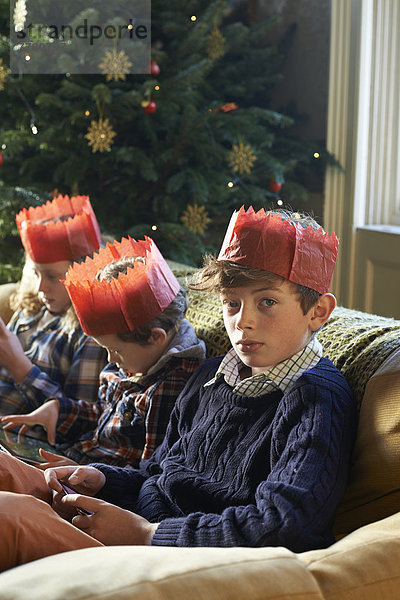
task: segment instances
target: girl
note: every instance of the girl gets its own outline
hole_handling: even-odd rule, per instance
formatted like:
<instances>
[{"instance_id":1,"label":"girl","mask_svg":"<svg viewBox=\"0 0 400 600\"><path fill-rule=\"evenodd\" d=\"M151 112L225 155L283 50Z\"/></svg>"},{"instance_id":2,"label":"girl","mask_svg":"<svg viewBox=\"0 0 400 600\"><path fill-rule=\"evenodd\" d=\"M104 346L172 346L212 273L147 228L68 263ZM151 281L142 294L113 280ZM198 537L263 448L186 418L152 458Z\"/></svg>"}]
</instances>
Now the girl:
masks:
<instances>
[{"instance_id":1,"label":"girl","mask_svg":"<svg viewBox=\"0 0 400 600\"><path fill-rule=\"evenodd\" d=\"M14 314L7 327L0 318L0 414L30 411L40 406L50 397L96 400L99 382L99 374L105 363L105 352L90 338L83 333L73 309L67 292L61 281L72 263L99 249L101 239L99 227L88 197L84 196L68 197L59 196L52 201L40 206L23 210L15 217L27 258L21 283L13 301Z\"/></svg>"}]
</instances>

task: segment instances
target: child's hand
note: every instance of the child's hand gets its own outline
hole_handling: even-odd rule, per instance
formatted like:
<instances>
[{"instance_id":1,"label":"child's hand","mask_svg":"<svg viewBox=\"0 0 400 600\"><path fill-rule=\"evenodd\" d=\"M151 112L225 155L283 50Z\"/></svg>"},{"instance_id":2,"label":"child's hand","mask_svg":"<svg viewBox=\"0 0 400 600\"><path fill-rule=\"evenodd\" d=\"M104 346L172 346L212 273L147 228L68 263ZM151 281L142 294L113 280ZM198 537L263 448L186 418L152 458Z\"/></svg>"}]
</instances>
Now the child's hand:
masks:
<instances>
[{"instance_id":1,"label":"child's hand","mask_svg":"<svg viewBox=\"0 0 400 600\"><path fill-rule=\"evenodd\" d=\"M106 545L150 545L154 533L158 525L150 522L138 515L96 498L91 498L77 494L67 494L61 499L61 503L65 505L82 508L92 512L91 516L79 515L73 517L72 524L101 542Z\"/></svg>"},{"instance_id":2,"label":"child's hand","mask_svg":"<svg viewBox=\"0 0 400 600\"><path fill-rule=\"evenodd\" d=\"M71 487L79 493L91 496L95 495L105 485L106 479L104 474L96 468L89 466L59 466L44 470L44 476L49 487L56 492L63 492L62 486L60 485L59 480L63 481L67 485Z\"/></svg>"},{"instance_id":3,"label":"child's hand","mask_svg":"<svg viewBox=\"0 0 400 600\"><path fill-rule=\"evenodd\" d=\"M29 428L35 425L42 425L47 432L47 438L49 443L55 445L56 429L59 413L59 405L57 399L53 399L48 401L41 406L39 408L28 414L18 415L8 415L0 418L0 423L7 423L4 427L4 429L11 429L17 426L21 426L19 430L19 434L25 434Z\"/></svg>"},{"instance_id":4,"label":"child's hand","mask_svg":"<svg viewBox=\"0 0 400 600\"><path fill-rule=\"evenodd\" d=\"M33 366L33 364L26 355L18 338L14 333L9 330L2 319L0 317L0 365L4 367L17 382L22 381L27 375Z\"/></svg>"},{"instance_id":5,"label":"child's hand","mask_svg":"<svg viewBox=\"0 0 400 600\"><path fill-rule=\"evenodd\" d=\"M71 459L64 456L61 456L43 449L44 448L40 448L39 452L42 458L43 458L48 462L42 463L38 463L37 467L42 470L45 470L53 467L66 466L76 466L79 464Z\"/></svg>"}]
</instances>

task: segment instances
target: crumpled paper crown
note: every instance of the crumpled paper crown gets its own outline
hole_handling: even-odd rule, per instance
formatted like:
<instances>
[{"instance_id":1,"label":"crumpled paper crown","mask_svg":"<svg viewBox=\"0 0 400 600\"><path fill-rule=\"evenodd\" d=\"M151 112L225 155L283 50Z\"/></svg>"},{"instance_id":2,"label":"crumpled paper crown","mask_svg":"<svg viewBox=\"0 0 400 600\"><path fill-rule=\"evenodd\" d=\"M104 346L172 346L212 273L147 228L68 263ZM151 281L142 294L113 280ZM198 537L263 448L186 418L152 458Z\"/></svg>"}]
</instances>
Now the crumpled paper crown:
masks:
<instances>
[{"instance_id":1,"label":"crumpled paper crown","mask_svg":"<svg viewBox=\"0 0 400 600\"><path fill-rule=\"evenodd\" d=\"M74 263L67 273L64 283L84 332L92 337L131 331L159 315L173 300L180 289L180 285L152 239L146 236L144 241L137 241L129 237L109 244L81 263ZM143 257L144 262L138 261L134 263L134 267L128 267L126 274L120 273L109 281L105 280L99 281L96 276L101 268L123 257Z\"/></svg>"},{"instance_id":2,"label":"crumpled paper crown","mask_svg":"<svg viewBox=\"0 0 400 600\"><path fill-rule=\"evenodd\" d=\"M329 291L330 286L337 255L339 240L333 232L330 236L321 227L315 230L310 226L304 229L300 223L293 223L279 214L265 213L264 208L256 212L251 206L246 212L243 205L240 210L233 213L217 260L225 260L249 267L253 267L268 271L281 276L290 281L310 288L322 294Z\"/></svg>"},{"instance_id":3,"label":"crumpled paper crown","mask_svg":"<svg viewBox=\"0 0 400 600\"><path fill-rule=\"evenodd\" d=\"M16 216L16 222L24 249L33 262L40 263L52 263L67 260L71 261L88 255L100 247L101 237L99 226L88 196L64 196L60 195L40 206L22 209Z\"/></svg>"}]
</instances>

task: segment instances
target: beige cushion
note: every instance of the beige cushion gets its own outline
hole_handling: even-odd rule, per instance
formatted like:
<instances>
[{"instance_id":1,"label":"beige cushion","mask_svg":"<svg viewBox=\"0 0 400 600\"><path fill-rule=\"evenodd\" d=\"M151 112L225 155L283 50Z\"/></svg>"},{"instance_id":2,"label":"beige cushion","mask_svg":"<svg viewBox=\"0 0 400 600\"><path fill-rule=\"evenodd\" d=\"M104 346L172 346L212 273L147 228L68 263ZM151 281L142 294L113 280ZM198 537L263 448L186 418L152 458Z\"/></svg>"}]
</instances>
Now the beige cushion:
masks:
<instances>
[{"instance_id":1,"label":"beige cushion","mask_svg":"<svg viewBox=\"0 0 400 600\"><path fill-rule=\"evenodd\" d=\"M348 488L338 510L335 526L335 536L340 537L361 526L400 511L400 350L398 349L387 359L368 382L361 406L357 438L353 455Z\"/></svg>"},{"instance_id":2,"label":"beige cushion","mask_svg":"<svg viewBox=\"0 0 400 600\"><path fill-rule=\"evenodd\" d=\"M400 513L359 529L325 550L318 550L300 554L299 557L307 564L309 572L313 575L321 590L323 598L327 600L398 600L400 596Z\"/></svg>"},{"instance_id":3,"label":"beige cushion","mask_svg":"<svg viewBox=\"0 0 400 600\"><path fill-rule=\"evenodd\" d=\"M284 548L249 549L245 548L193 548L189 549L123 546L74 551L47 558L4 573L0 577L0 600L91 600L188 600L192 599L215 600L321 600L322 596L312 576L297 556Z\"/></svg>"},{"instance_id":4,"label":"beige cushion","mask_svg":"<svg viewBox=\"0 0 400 600\"><path fill-rule=\"evenodd\" d=\"M213 548L166 548L126 546L88 549L56 555L0 574L0 596L1 600L72 600L186 600L190 599L213 600L398 600L400 587L400 513L389 518L359 529L327 549L308 552L296 555L284 548L264 548L260 549L240 548L217 549Z\"/></svg>"}]
</instances>

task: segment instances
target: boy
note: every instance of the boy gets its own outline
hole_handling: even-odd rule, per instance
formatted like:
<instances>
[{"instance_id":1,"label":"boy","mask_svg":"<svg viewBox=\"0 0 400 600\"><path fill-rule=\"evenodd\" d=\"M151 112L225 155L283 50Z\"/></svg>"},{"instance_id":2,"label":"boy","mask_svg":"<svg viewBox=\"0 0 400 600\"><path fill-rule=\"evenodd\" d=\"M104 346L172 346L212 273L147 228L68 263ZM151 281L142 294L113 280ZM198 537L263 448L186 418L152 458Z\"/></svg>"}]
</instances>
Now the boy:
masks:
<instances>
[{"instance_id":1,"label":"boy","mask_svg":"<svg viewBox=\"0 0 400 600\"><path fill-rule=\"evenodd\" d=\"M89 403L95 401L97 395L99 375L105 364L105 353L82 331L67 292L61 282L73 261L78 261L100 248L101 236L97 220L87 196L59 196L45 204L21 210L16 216L16 221L27 259L19 289L13 300L14 313L7 327L0 318L0 411L2 415L36 409L51 396L73 400L79 398Z\"/></svg>"},{"instance_id":2,"label":"boy","mask_svg":"<svg viewBox=\"0 0 400 600\"><path fill-rule=\"evenodd\" d=\"M100 385L97 403L90 403L79 400L71 401L61 398L49 399L42 407L27 415L10 415L0 420L10 428L21 424L23 433L30 425L42 424L47 431L49 442L56 445L70 461L42 451L42 456L55 464L85 464L96 460L110 464L137 466L141 459L148 459L163 440L171 411L180 392L205 355L204 342L198 340L193 328L184 317L187 307L186 295L152 240L138 241L128 238L108 245L87 262L75 265L70 269L64 282L84 331L108 352L109 363L100 374Z\"/></svg>"},{"instance_id":3,"label":"boy","mask_svg":"<svg viewBox=\"0 0 400 600\"><path fill-rule=\"evenodd\" d=\"M80 547L103 544L145 544L179 546L285 546L297 552L326 546L334 541L331 531L335 510L345 487L348 465L356 428L355 404L346 381L329 360L320 357L321 350L314 334L328 319L335 305L335 299L328 291L337 252L338 238L278 215L242 209L233 215L218 260L213 260L199 273L197 288L220 290L225 324L234 348L225 357L204 362L182 391L171 417L165 440L149 461L143 461L138 469L122 469L101 464L77 468L65 466L45 471L46 481L55 492L61 492L60 479L79 492L60 499L63 506L79 507L92 511L92 515L76 515L71 523L81 530ZM64 531L58 519L55 535L49 536L59 552L72 547L76 539L65 545L55 539ZM54 512L44 504L34 517L47 521ZM77 530L67 530L72 537Z\"/></svg>"}]
</instances>

